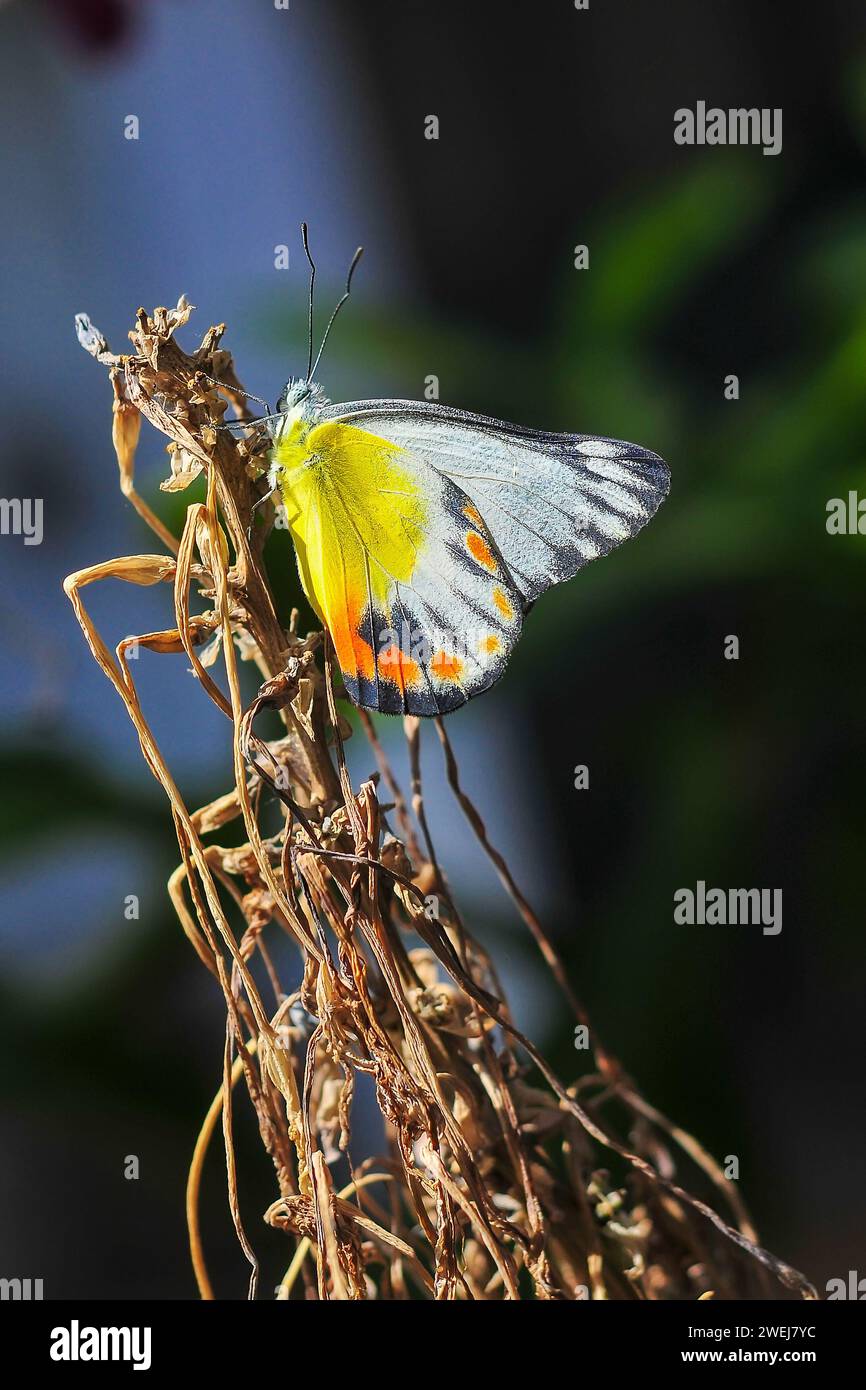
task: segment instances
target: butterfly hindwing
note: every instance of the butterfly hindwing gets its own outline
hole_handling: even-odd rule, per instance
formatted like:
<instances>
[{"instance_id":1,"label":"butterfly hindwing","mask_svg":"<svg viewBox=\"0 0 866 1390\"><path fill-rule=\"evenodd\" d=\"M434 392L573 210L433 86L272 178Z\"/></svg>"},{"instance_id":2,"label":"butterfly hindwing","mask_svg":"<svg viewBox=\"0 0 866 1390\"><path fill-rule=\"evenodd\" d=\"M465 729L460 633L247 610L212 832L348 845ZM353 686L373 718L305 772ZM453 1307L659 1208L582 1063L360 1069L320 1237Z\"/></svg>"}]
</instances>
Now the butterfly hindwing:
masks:
<instances>
[{"instance_id":1,"label":"butterfly hindwing","mask_svg":"<svg viewBox=\"0 0 866 1390\"><path fill-rule=\"evenodd\" d=\"M330 405L322 417L348 422L389 439L452 480L471 500L493 535L498 550L527 605L545 589L574 575L581 567L637 533L662 503L669 487L669 468L657 455L632 443L604 438L537 431L428 402L374 400Z\"/></svg>"},{"instance_id":2,"label":"butterfly hindwing","mask_svg":"<svg viewBox=\"0 0 866 1390\"><path fill-rule=\"evenodd\" d=\"M500 676L521 630L524 604L483 517L460 486L413 450L377 433L341 419L315 425L297 445L289 435L275 440L273 460L306 594L331 634L348 694L359 705L385 712L430 715L446 713L487 688Z\"/></svg>"}]
</instances>

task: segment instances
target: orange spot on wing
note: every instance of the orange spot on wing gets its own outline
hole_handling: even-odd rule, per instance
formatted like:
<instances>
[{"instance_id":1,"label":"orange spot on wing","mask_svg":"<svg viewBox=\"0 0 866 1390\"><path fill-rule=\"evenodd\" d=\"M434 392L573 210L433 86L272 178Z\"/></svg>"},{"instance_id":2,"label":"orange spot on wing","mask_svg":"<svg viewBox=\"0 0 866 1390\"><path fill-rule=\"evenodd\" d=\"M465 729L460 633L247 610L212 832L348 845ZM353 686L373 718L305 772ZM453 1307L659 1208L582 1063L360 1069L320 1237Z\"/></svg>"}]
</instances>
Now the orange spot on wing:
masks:
<instances>
[{"instance_id":1,"label":"orange spot on wing","mask_svg":"<svg viewBox=\"0 0 866 1390\"><path fill-rule=\"evenodd\" d=\"M491 635L481 640L480 650L487 654L494 654L501 650L502 644L498 636Z\"/></svg>"},{"instance_id":2,"label":"orange spot on wing","mask_svg":"<svg viewBox=\"0 0 866 1390\"><path fill-rule=\"evenodd\" d=\"M393 644L379 655L378 660L379 673L382 678L389 680L405 691L407 687L416 687L421 683L422 673L419 664L404 653L397 644Z\"/></svg>"},{"instance_id":3,"label":"orange spot on wing","mask_svg":"<svg viewBox=\"0 0 866 1390\"><path fill-rule=\"evenodd\" d=\"M510 620L514 615L514 610L510 601L507 596L501 588L497 587L493 589L493 598L495 606L504 617Z\"/></svg>"},{"instance_id":4,"label":"orange spot on wing","mask_svg":"<svg viewBox=\"0 0 866 1390\"><path fill-rule=\"evenodd\" d=\"M466 544L469 551L476 560L480 564L490 571L495 572L497 568L496 560L485 540L481 535L473 531L469 531L466 536Z\"/></svg>"},{"instance_id":5,"label":"orange spot on wing","mask_svg":"<svg viewBox=\"0 0 866 1390\"><path fill-rule=\"evenodd\" d=\"M430 663L430 669L439 680L448 681L454 681L458 680L463 670L463 662L455 656L444 651L435 653Z\"/></svg>"},{"instance_id":6,"label":"orange spot on wing","mask_svg":"<svg viewBox=\"0 0 866 1390\"><path fill-rule=\"evenodd\" d=\"M483 521L478 511L470 502L463 506L463 515L476 526L483 527Z\"/></svg>"},{"instance_id":7,"label":"orange spot on wing","mask_svg":"<svg viewBox=\"0 0 866 1390\"><path fill-rule=\"evenodd\" d=\"M374 653L369 643L362 635L360 629L366 598L348 593L345 609L337 611L329 621L328 625L341 668L348 676L362 676L369 680L374 678Z\"/></svg>"}]
</instances>

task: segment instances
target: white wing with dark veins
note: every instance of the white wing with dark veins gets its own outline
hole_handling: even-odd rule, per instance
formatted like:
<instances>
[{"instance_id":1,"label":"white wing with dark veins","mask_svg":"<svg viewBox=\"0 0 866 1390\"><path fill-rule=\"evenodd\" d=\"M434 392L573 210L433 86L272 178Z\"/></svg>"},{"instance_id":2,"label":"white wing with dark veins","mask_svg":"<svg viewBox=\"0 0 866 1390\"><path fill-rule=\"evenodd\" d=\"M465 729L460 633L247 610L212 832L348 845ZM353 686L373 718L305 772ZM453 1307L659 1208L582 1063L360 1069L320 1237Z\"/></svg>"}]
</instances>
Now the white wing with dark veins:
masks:
<instances>
[{"instance_id":1,"label":"white wing with dark veins","mask_svg":"<svg viewBox=\"0 0 866 1390\"><path fill-rule=\"evenodd\" d=\"M668 467L658 455L638 445L603 437L538 431L433 403L397 400L371 400L329 405L319 418L350 423L393 442L453 481L477 508L527 606L548 587L572 577L579 569L636 534L654 514L668 493L670 477Z\"/></svg>"}]
</instances>

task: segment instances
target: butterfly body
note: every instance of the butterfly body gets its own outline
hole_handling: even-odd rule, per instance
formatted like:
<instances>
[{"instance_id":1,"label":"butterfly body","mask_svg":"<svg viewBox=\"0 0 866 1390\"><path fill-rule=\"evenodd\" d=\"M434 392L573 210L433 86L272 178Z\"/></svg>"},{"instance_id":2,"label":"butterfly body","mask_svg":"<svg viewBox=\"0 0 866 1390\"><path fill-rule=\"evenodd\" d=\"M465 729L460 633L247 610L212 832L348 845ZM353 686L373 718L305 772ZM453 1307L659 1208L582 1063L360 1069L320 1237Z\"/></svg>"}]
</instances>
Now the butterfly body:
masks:
<instances>
[{"instance_id":1,"label":"butterfly body","mask_svg":"<svg viewBox=\"0 0 866 1390\"><path fill-rule=\"evenodd\" d=\"M332 638L348 694L359 705L392 714L446 714L493 684L503 672L529 607L546 587L563 580L640 529L666 495L669 477L666 465L652 452L620 441L541 432L425 402L365 401L331 406L319 387L302 380L288 383L272 428L269 485L278 491L295 546L304 591Z\"/></svg>"}]
</instances>

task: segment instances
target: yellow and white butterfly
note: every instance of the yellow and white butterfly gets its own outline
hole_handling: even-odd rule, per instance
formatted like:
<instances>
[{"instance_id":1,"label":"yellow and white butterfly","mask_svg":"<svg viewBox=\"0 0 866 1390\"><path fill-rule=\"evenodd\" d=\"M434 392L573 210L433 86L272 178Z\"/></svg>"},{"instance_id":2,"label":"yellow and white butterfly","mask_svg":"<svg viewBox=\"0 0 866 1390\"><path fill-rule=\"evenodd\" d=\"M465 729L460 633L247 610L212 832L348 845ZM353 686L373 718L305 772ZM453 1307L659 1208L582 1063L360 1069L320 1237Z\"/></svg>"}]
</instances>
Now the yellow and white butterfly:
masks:
<instances>
[{"instance_id":1,"label":"yellow and white butterfly","mask_svg":"<svg viewBox=\"0 0 866 1390\"><path fill-rule=\"evenodd\" d=\"M280 497L295 547L304 593L331 636L347 693L360 706L388 714L445 715L491 687L504 672L529 609L539 595L640 531L667 495L670 472L660 456L640 446L608 438L539 431L430 402L382 399L331 404L311 378L322 350L304 379L290 379L268 424L272 440L268 484Z\"/></svg>"}]
</instances>

